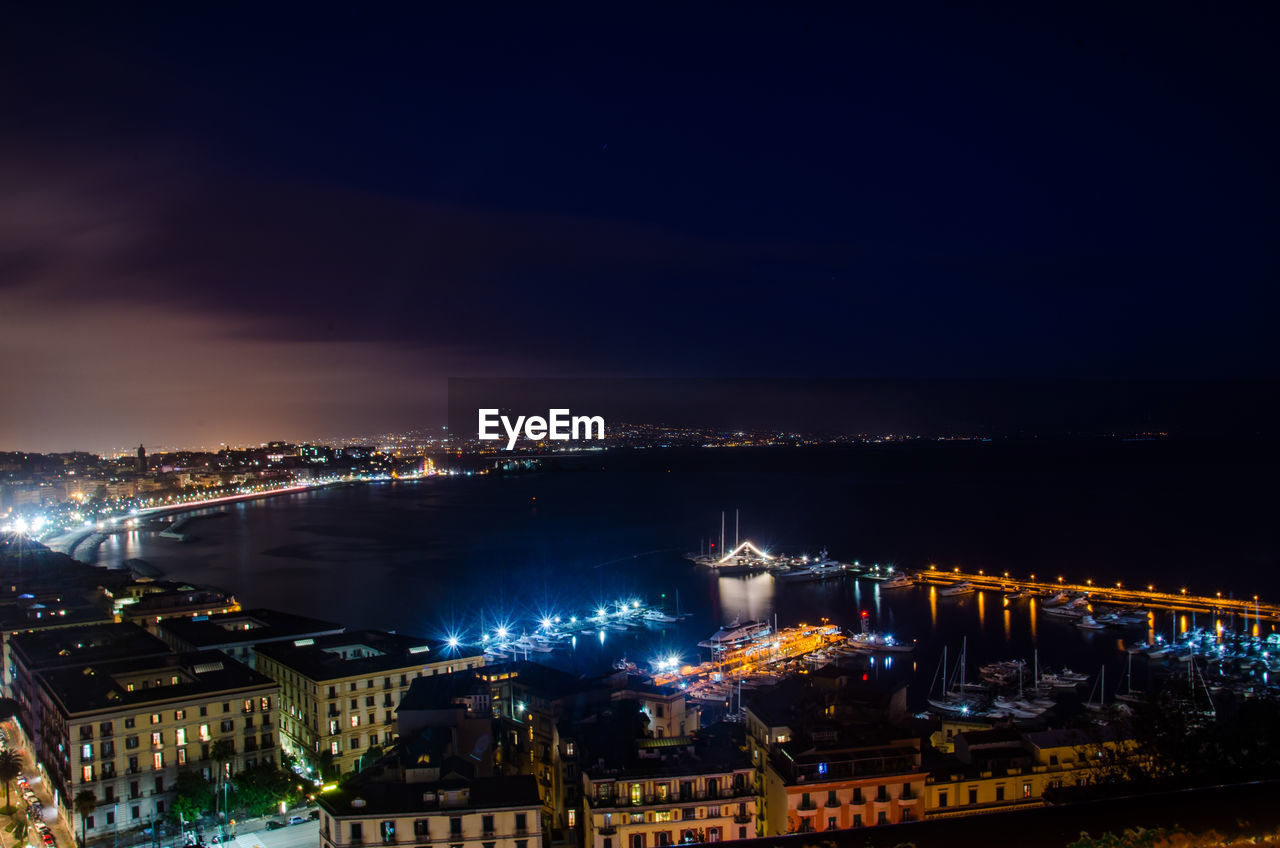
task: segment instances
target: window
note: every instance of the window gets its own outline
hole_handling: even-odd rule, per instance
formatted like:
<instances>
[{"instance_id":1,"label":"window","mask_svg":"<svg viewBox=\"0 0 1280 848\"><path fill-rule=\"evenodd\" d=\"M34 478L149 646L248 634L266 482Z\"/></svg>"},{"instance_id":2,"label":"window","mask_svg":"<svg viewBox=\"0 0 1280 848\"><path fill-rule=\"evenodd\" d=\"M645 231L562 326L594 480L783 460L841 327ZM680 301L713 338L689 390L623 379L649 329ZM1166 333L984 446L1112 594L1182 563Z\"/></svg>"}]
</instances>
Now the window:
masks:
<instances>
[{"instance_id":1,"label":"window","mask_svg":"<svg viewBox=\"0 0 1280 848\"><path fill-rule=\"evenodd\" d=\"M493 835L495 828L495 816L486 814L482 816L482 830L485 835Z\"/></svg>"},{"instance_id":2,"label":"window","mask_svg":"<svg viewBox=\"0 0 1280 848\"><path fill-rule=\"evenodd\" d=\"M156 747L163 745L163 732L159 731L151 733L151 746Z\"/></svg>"},{"instance_id":3,"label":"window","mask_svg":"<svg viewBox=\"0 0 1280 848\"><path fill-rule=\"evenodd\" d=\"M108 811L106 814L106 825L115 825L115 811Z\"/></svg>"},{"instance_id":4,"label":"window","mask_svg":"<svg viewBox=\"0 0 1280 848\"><path fill-rule=\"evenodd\" d=\"M140 819L140 806L131 806L131 817L134 821Z\"/></svg>"},{"instance_id":5,"label":"window","mask_svg":"<svg viewBox=\"0 0 1280 848\"><path fill-rule=\"evenodd\" d=\"M329 732L331 736L340 732L339 724L336 719L331 719L329 723Z\"/></svg>"},{"instance_id":6,"label":"window","mask_svg":"<svg viewBox=\"0 0 1280 848\"><path fill-rule=\"evenodd\" d=\"M884 825L889 823L888 820L887 812L883 811L879 811L877 815L877 825Z\"/></svg>"},{"instance_id":7,"label":"window","mask_svg":"<svg viewBox=\"0 0 1280 848\"><path fill-rule=\"evenodd\" d=\"M566 756L575 756L575 743L571 741L566 744Z\"/></svg>"},{"instance_id":8,"label":"window","mask_svg":"<svg viewBox=\"0 0 1280 848\"><path fill-rule=\"evenodd\" d=\"M1001 801L1005 800L1005 788L1002 784L996 786L995 791L995 801Z\"/></svg>"},{"instance_id":9,"label":"window","mask_svg":"<svg viewBox=\"0 0 1280 848\"><path fill-rule=\"evenodd\" d=\"M153 769L160 770L164 768L164 756L162 752L155 752L153 755Z\"/></svg>"},{"instance_id":10,"label":"window","mask_svg":"<svg viewBox=\"0 0 1280 848\"><path fill-rule=\"evenodd\" d=\"M208 709L207 705L201 705L199 709L199 715L202 717L206 717L208 714Z\"/></svg>"},{"instance_id":11,"label":"window","mask_svg":"<svg viewBox=\"0 0 1280 848\"><path fill-rule=\"evenodd\" d=\"M386 820L381 823L381 834L383 843L394 843L396 837L395 820Z\"/></svg>"},{"instance_id":12,"label":"window","mask_svg":"<svg viewBox=\"0 0 1280 848\"><path fill-rule=\"evenodd\" d=\"M93 829L95 826L95 818L92 814L86 817L85 822L87 829Z\"/></svg>"},{"instance_id":13,"label":"window","mask_svg":"<svg viewBox=\"0 0 1280 848\"><path fill-rule=\"evenodd\" d=\"M826 806L831 807L838 806L839 804L836 790L829 790L827 796Z\"/></svg>"},{"instance_id":14,"label":"window","mask_svg":"<svg viewBox=\"0 0 1280 848\"><path fill-rule=\"evenodd\" d=\"M340 753L340 745L339 740L335 739L330 742L330 750L331 754L336 755Z\"/></svg>"},{"instance_id":15,"label":"window","mask_svg":"<svg viewBox=\"0 0 1280 848\"><path fill-rule=\"evenodd\" d=\"M968 803L972 805L978 803L978 789L972 787L968 789Z\"/></svg>"},{"instance_id":16,"label":"window","mask_svg":"<svg viewBox=\"0 0 1280 848\"><path fill-rule=\"evenodd\" d=\"M570 808L568 811L568 827L572 828L576 826L576 809Z\"/></svg>"},{"instance_id":17,"label":"window","mask_svg":"<svg viewBox=\"0 0 1280 848\"><path fill-rule=\"evenodd\" d=\"M87 783L93 781L93 769L92 765L86 765L82 767L82 781Z\"/></svg>"},{"instance_id":18,"label":"window","mask_svg":"<svg viewBox=\"0 0 1280 848\"><path fill-rule=\"evenodd\" d=\"M375 704L375 700L373 696L367 696L365 700L366 701L365 706L368 707L373 707Z\"/></svg>"},{"instance_id":19,"label":"window","mask_svg":"<svg viewBox=\"0 0 1280 848\"><path fill-rule=\"evenodd\" d=\"M261 711L266 712L270 710L270 697L260 697L260 707Z\"/></svg>"},{"instance_id":20,"label":"window","mask_svg":"<svg viewBox=\"0 0 1280 848\"><path fill-rule=\"evenodd\" d=\"M515 814L515 830L519 833L527 830L527 813L523 812L520 812Z\"/></svg>"},{"instance_id":21,"label":"window","mask_svg":"<svg viewBox=\"0 0 1280 848\"><path fill-rule=\"evenodd\" d=\"M131 729L135 727L135 721L133 717L129 717L124 720L124 725L126 729Z\"/></svg>"},{"instance_id":22,"label":"window","mask_svg":"<svg viewBox=\"0 0 1280 848\"><path fill-rule=\"evenodd\" d=\"M463 830L463 823L461 817L451 817L450 822L450 834L451 838L458 838L462 836Z\"/></svg>"},{"instance_id":23,"label":"window","mask_svg":"<svg viewBox=\"0 0 1280 848\"><path fill-rule=\"evenodd\" d=\"M852 826L856 828L863 827L862 814L858 813L853 814ZM945 798L945 793L943 793L943 797Z\"/></svg>"},{"instance_id":24,"label":"window","mask_svg":"<svg viewBox=\"0 0 1280 848\"><path fill-rule=\"evenodd\" d=\"M837 829L837 818L833 816L827 818L827 830L833 830Z\"/></svg>"},{"instance_id":25,"label":"window","mask_svg":"<svg viewBox=\"0 0 1280 848\"><path fill-rule=\"evenodd\" d=\"M940 808L944 808L948 806L948 793L944 790L938 791L938 805Z\"/></svg>"},{"instance_id":26,"label":"window","mask_svg":"<svg viewBox=\"0 0 1280 848\"><path fill-rule=\"evenodd\" d=\"M150 717L150 723L154 725L161 722L161 714L152 714Z\"/></svg>"},{"instance_id":27,"label":"window","mask_svg":"<svg viewBox=\"0 0 1280 848\"><path fill-rule=\"evenodd\" d=\"M361 822L350 823L350 840L353 842L363 842L363 827Z\"/></svg>"},{"instance_id":28,"label":"window","mask_svg":"<svg viewBox=\"0 0 1280 848\"><path fill-rule=\"evenodd\" d=\"M1032 784L1028 782L1023 784L1022 798L1027 799L1032 798Z\"/></svg>"},{"instance_id":29,"label":"window","mask_svg":"<svg viewBox=\"0 0 1280 848\"><path fill-rule=\"evenodd\" d=\"M243 712L248 713L253 712L254 708L254 701L251 699L245 699L243 703Z\"/></svg>"},{"instance_id":30,"label":"window","mask_svg":"<svg viewBox=\"0 0 1280 848\"><path fill-rule=\"evenodd\" d=\"M425 819L419 819L414 821L414 835L417 837L429 837L430 833L429 828L429 820Z\"/></svg>"},{"instance_id":31,"label":"window","mask_svg":"<svg viewBox=\"0 0 1280 848\"><path fill-rule=\"evenodd\" d=\"M91 760L93 757L93 745L90 743L86 743L82 745L81 758Z\"/></svg>"},{"instance_id":32,"label":"window","mask_svg":"<svg viewBox=\"0 0 1280 848\"><path fill-rule=\"evenodd\" d=\"M207 742L211 740L210 727L208 724L201 724L199 727L199 739L203 742Z\"/></svg>"},{"instance_id":33,"label":"window","mask_svg":"<svg viewBox=\"0 0 1280 848\"><path fill-rule=\"evenodd\" d=\"M220 732L227 733L234 731L234 721L230 719L223 719L220 724Z\"/></svg>"},{"instance_id":34,"label":"window","mask_svg":"<svg viewBox=\"0 0 1280 848\"><path fill-rule=\"evenodd\" d=\"M178 728L175 732L175 744L180 745L185 745L187 741L186 736L186 728Z\"/></svg>"},{"instance_id":35,"label":"window","mask_svg":"<svg viewBox=\"0 0 1280 848\"><path fill-rule=\"evenodd\" d=\"M187 761L186 750L185 748L179 748L177 751L177 765L186 765Z\"/></svg>"},{"instance_id":36,"label":"window","mask_svg":"<svg viewBox=\"0 0 1280 848\"><path fill-rule=\"evenodd\" d=\"M656 786L658 801L666 801L668 797L668 784L664 783L661 783Z\"/></svg>"},{"instance_id":37,"label":"window","mask_svg":"<svg viewBox=\"0 0 1280 848\"><path fill-rule=\"evenodd\" d=\"M181 721L185 720L185 709L179 709L175 710L174 717L175 721Z\"/></svg>"},{"instance_id":38,"label":"window","mask_svg":"<svg viewBox=\"0 0 1280 848\"><path fill-rule=\"evenodd\" d=\"M222 705L222 711L224 714L231 712L231 706L230 702L224 702Z\"/></svg>"}]
</instances>

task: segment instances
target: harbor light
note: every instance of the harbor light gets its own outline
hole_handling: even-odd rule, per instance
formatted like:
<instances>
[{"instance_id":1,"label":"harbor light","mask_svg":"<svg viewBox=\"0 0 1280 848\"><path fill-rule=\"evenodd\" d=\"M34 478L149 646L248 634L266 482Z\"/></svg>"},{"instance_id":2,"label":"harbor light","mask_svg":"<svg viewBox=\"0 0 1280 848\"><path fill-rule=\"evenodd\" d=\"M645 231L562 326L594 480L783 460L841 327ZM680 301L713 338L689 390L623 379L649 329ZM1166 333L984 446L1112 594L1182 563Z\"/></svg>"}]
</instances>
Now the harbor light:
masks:
<instances>
[{"instance_id":1,"label":"harbor light","mask_svg":"<svg viewBox=\"0 0 1280 848\"><path fill-rule=\"evenodd\" d=\"M504 639L508 636L508 631L505 626L501 626L497 628L496 633L499 639Z\"/></svg>"},{"instance_id":2,"label":"harbor light","mask_svg":"<svg viewBox=\"0 0 1280 848\"><path fill-rule=\"evenodd\" d=\"M596 610L596 617L600 618L604 618L608 615L606 607L598 607Z\"/></svg>"},{"instance_id":3,"label":"harbor light","mask_svg":"<svg viewBox=\"0 0 1280 848\"><path fill-rule=\"evenodd\" d=\"M542 628L547 629L551 628L553 623L549 617L544 617L540 623Z\"/></svg>"},{"instance_id":4,"label":"harbor light","mask_svg":"<svg viewBox=\"0 0 1280 848\"><path fill-rule=\"evenodd\" d=\"M449 636L447 640L448 647L453 648L457 648L459 645L459 641L458 637L454 636Z\"/></svg>"}]
</instances>

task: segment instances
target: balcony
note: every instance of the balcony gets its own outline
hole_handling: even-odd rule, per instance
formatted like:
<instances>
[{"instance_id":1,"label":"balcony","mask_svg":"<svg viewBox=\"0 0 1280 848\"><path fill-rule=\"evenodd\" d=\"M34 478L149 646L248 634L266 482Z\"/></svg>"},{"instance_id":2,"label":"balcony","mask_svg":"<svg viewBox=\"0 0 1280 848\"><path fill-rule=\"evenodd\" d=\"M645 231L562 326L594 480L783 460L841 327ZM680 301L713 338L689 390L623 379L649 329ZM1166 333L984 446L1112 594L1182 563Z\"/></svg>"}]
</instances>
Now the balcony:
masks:
<instances>
[{"instance_id":1,"label":"balcony","mask_svg":"<svg viewBox=\"0 0 1280 848\"><path fill-rule=\"evenodd\" d=\"M616 835L617 831L616 826L608 825L598 829L598 833L605 836L609 836Z\"/></svg>"},{"instance_id":2,"label":"balcony","mask_svg":"<svg viewBox=\"0 0 1280 848\"><path fill-rule=\"evenodd\" d=\"M843 802L838 798L829 798L825 800L824 805L827 808L837 808L842 806Z\"/></svg>"},{"instance_id":3,"label":"balcony","mask_svg":"<svg viewBox=\"0 0 1280 848\"><path fill-rule=\"evenodd\" d=\"M811 800L806 801L802 801L797 807L798 810L805 811L815 811L817 807L816 803Z\"/></svg>"},{"instance_id":4,"label":"balcony","mask_svg":"<svg viewBox=\"0 0 1280 848\"><path fill-rule=\"evenodd\" d=\"M739 813L733 817L733 821L737 824L744 824L751 823L754 819L754 815L747 813Z\"/></svg>"}]
</instances>

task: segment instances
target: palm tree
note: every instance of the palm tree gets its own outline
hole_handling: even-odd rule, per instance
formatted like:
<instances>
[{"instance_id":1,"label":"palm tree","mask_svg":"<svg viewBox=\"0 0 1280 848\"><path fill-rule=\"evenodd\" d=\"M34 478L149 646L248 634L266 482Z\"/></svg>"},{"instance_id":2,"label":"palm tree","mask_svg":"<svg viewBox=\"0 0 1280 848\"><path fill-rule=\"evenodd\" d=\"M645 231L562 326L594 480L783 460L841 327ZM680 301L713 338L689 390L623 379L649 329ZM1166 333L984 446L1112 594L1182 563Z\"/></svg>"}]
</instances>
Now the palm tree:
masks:
<instances>
[{"instance_id":1,"label":"palm tree","mask_svg":"<svg viewBox=\"0 0 1280 848\"><path fill-rule=\"evenodd\" d=\"M87 841L86 831L87 825L87 817L93 814L98 804L96 796L92 791L82 790L74 796L73 805L76 812L80 815L82 828L81 839L81 846L86 845Z\"/></svg>"},{"instance_id":2,"label":"palm tree","mask_svg":"<svg viewBox=\"0 0 1280 848\"><path fill-rule=\"evenodd\" d=\"M227 739L219 739L213 742L210 751L210 756L214 761L217 767L217 782L216 791L221 794L225 781L225 764L231 761L235 754L234 742ZM215 797L215 809L218 809L218 798ZM228 814L226 810L220 810L224 815Z\"/></svg>"},{"instance_id":3,"label":"palm tree","mask_svg":"<svg viewBox=\"0 0 1280 848\"><path fill-rule=\"evenodd\" d=\"M8 809L10 805L10 783L22 774L23 762L21 756L13 750L0 751L0 780L4 780L5 794L5 805Z\"/></svg>"}]
</instances>

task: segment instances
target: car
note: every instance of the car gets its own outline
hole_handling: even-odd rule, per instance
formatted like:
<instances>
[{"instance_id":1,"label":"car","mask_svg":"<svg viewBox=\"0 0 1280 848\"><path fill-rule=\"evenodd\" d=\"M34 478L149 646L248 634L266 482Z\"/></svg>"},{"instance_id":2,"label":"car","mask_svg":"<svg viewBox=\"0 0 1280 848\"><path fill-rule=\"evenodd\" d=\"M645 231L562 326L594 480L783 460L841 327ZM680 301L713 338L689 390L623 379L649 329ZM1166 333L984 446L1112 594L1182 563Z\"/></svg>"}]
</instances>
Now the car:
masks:
<instances>
[{"instance_id":1,"label":"car","mask_svg":"<svg viewBox=\"0 0 1280 848\"><path fill-rule=\"evenodd\" d=\"M266 823L266 830L273 830L280 829L286 827L285 823L278 820L271 820Z\"/></svg>"},{"instance_id":2,"label":"car","mask_svg":"<svg viewBox=\"0 0 1280 848\"><path fill-rule=\"evenodd\" d=\"M295 814L295 815L290 816L287 822L288 825L297 825L305 823L308 819L304 816Z\"/></svg>"},{"instance_id":3,"label":"car","mask_svg":"<svg viewBox=\"0 0 1280 848\"><path fill-rule=\"evenodd\" d=\"M314 821L318 821L320 817L320 809L312 809L308 814L308 819Z\"/></svg>"}]
</instances>

